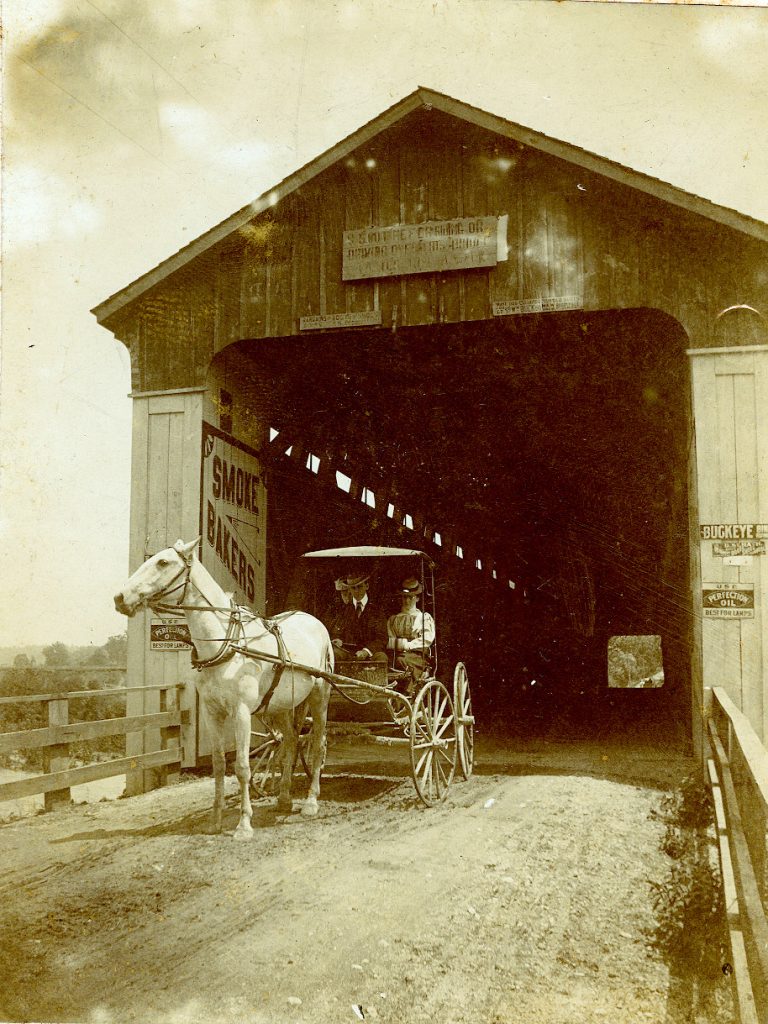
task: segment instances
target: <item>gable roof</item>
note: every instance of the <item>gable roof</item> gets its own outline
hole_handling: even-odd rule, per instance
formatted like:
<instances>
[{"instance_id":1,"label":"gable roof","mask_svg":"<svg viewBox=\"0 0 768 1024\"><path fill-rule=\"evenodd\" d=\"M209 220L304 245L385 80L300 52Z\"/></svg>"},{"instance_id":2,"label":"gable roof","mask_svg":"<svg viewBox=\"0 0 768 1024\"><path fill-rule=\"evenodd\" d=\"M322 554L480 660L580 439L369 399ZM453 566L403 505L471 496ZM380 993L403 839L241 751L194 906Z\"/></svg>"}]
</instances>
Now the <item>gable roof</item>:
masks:
<instances>
[{"instance_id":1,"label":"gable roof","mask_svg":"<svg viewBox=\"0 0 768 1024\"><path fill-rule=\"evenodd\" d=\"M419 88L247 205L181 249L160 264L102 302L91 310L100 323L208 249L234 232L367 142L419 109L433 109L588 170L763 241L768 241L768 224L685 191L658 179L587 151L580 147L558 140L427 88Z\"/></svg>"}]
</instances>

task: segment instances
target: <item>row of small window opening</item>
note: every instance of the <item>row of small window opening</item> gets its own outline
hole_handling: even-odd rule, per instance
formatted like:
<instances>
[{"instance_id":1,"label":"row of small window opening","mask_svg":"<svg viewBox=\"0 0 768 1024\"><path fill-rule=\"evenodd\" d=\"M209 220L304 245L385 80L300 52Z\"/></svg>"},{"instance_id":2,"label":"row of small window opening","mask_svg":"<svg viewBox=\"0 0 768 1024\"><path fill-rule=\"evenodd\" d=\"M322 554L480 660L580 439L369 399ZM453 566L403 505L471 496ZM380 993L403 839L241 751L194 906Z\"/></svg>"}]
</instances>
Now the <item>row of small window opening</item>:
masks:
<instances>
[{"instance_id":1,"label":"row of small window opening","mask_svg":"<svg viewBox=\"0 0 768 1024\"><path fill-rule=\"evenodd\" d=\"M346 493L351 492L352 478L337 470L335 474L337 487ZM374 492L370 488L362 487L360 501L372 509L376 509L376 501ZM310 453L306 458L305 466L311 473L318 474L320 465L320 457ZM413 517L408 513L404 513L401 525L410 530L414 529ZM443 547L441 534L435 530L429 539L438 547ZM464 559L464 552L462 546L457 544L453 554L460 559ZM394 518L395 508L393 504L389 502L386 512L387 518ZM270 442L275 440L280 432L270 427ZM482 571L483 567L482 559L477 558L475 562L475 568ZM285 451L285 455L290 458L293 448L292 444ZM492 579L498 580L498 574L496 569L491 569ZM510 579L507 581L509 589L515 589L515 582Z\"/></svg>"}]
</instances>

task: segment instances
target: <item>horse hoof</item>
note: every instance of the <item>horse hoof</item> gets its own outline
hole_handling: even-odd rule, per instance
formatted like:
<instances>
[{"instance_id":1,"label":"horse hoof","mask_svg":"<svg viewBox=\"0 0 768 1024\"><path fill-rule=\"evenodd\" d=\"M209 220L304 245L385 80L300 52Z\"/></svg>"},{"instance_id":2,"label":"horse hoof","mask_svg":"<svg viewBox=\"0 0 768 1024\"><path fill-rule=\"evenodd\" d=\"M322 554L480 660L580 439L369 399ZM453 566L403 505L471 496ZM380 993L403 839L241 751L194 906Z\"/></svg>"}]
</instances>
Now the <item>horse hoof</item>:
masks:
<instances>
[{"instance_id":1,"label":"horse hoof","mask_svg":"<svg viewBox=\"0 0 768 1024\"><path fill-rule=\"evenodd\" d=\"M293 805L291 800L283 801L282 802L279 798L275 804L275 808L278 813L285 814L292 814Z\"/></svg>"},{"instance_id":2,"label":"horse hoof","mask_svg":"<svg viewBox=\"0 0 768 1024\"><path fill-rule=\"evenodd\" d=\"M233 834L233 839L239 841L247 841L251 839L253 834L253 830L251 826L238 825Z\"/></svg>"},{"instance_id":3,"label":"horse hoof","mask_svg":"<svg viewBox=\"0 0 768 1024\"><path fill-rule=\"evenodd\" d=\"M301 812L304 817L315 817L318 813L318 805L316 800L307 800L304 805Z\"/></svg>"}]
</instances>

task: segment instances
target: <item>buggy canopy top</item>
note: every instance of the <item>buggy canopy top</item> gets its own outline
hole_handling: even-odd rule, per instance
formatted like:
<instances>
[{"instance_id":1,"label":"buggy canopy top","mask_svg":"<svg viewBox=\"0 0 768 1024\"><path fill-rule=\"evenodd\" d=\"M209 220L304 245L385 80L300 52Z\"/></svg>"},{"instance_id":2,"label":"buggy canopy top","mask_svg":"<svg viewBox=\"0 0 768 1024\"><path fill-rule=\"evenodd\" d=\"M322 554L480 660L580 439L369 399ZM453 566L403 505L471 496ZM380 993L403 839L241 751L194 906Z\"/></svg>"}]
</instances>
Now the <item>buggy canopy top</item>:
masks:
<instances>
[{"instance_id":1,"label":"buggy canopy top","mask_svg":"<svg viewBox=\"0 0 768 1024\"><path fill-rule=\"evenodd\" d=\"M432 559L421 550L368 545L325 549L307 552L301 557L321 559L346 558L422 557L430 567L434 566Z\"/></svg>"}]
</instances>

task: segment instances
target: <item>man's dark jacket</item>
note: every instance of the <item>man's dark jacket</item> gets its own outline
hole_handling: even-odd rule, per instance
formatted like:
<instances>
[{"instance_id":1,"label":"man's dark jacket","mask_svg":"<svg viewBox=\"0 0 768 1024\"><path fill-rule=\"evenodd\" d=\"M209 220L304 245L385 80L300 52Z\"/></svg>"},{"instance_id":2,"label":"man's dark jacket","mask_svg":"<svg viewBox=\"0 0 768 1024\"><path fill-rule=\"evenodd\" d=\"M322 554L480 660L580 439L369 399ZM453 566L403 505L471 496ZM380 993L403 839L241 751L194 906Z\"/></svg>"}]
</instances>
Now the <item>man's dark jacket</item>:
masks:
<instances>
[{"instance_id":1,"label":"man's dark jacket","mask_svg":"<svg viewBox=\"0 0 768 1024\"><path fill-rule=\"evenodd\" d=\"M332 626L331 637L341 639L348 650L368 649L374 654L386 651L387 639L387 617L379 613L370 598L359 617L352 602L343 607Z\"/></svg>"}]
</instances>

